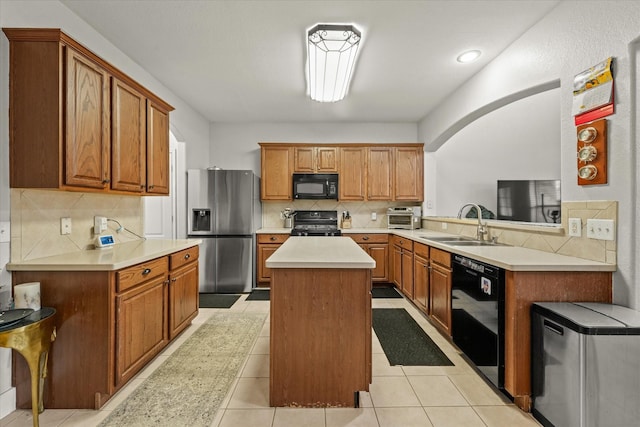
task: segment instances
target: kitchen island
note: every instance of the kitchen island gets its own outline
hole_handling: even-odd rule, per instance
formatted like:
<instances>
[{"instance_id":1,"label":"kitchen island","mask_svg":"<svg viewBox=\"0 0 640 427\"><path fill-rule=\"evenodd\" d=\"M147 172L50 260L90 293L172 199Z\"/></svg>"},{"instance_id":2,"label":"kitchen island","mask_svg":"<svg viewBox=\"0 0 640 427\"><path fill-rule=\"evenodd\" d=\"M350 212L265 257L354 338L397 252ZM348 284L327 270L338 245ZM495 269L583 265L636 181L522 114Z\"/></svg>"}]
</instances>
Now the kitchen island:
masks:
<instances>
[{"instance_id":1,"label":"kitchen island","mask_svg":"<svg viewBox=\"0 0 640 427\"><path fill-rule=\"evenodd\" d=\"M359 391L368 391L372 376L371 323L371 272L376 262L349 237L291 237L265 262L272 269L270 329L270 405L296 407L358 407Z\"/></svg>"}]
</instances>

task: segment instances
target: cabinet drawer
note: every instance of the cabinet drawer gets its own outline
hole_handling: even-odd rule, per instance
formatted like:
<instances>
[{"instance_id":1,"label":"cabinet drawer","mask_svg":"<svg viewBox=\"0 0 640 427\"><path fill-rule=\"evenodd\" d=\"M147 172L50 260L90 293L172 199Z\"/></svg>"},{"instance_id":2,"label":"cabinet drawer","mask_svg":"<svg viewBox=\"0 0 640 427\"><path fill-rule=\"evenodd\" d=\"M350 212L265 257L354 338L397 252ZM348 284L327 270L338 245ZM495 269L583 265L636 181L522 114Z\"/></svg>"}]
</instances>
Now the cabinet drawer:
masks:
<instances>
[{"instance_id":1,"label":"cabinet drawer","mask_svg":"<svg viewBox=\"0 0 640 427\"><path fill-rule=\"evenodd\" d=\"M258 243L282 243L286 241L290 235L286 234L258 234Z\"/></svg>"},{"instance_id":2,"label":"cabinet drawer","mask_svg":"<svg viewBox=\"0 0 640 427\"><path fill-rule=\"evenodd\" d=\"M186 264L194 261L198 259L199 253L199 246L195 246L170 255L170 269L174 270Z\"/></svg>"},{"instance_id":3,"label":"cabinet drawer","mask_svg":"<svg viewBox=\"0 0 640 427\"><path fill-rule=\"evenodd\" d=\"M153 278L168 273L168 257L162 257L121 270L116 273L116 291L121 292Z\"/></svg>"},{"instance_id":4,"label":"cabinet drawer","mask_svg":"<svg viewBox=\"0 0 640 427\"><path fill-rule=\"evenodd\" d=\"M413 251L413 242L411 239L395 236L393 238L393 244L397 246L399 246L410 251Z\"/></svg>"},{"instance_id":5,"label":"cabinet drawer","mask_svg":"<svg viewBox=\"0 0 640 427\"><path fill-rule=\"evenodd\" d=\"M357 243L388 243L389 238L387 234L380 234L376 233L368 234L354 234L348 233L350 234L344 234L348 237L350 237Z\"/></svg>"},{"instance_id":6,"label":"cabinet drawer","mask_svg":"<svg viewBox=\"0 0 640 427\"><path fill-rule=\"evenodd\" d=\"M430 258L429 257L429 246L419 243L415 242L413 248L414 254L418 255L426 259Z\"/></svg>"},{"instance_id":7,"label":"cabinet drawer","mask_svg":"<svg viewBox=\"0 0 640 427\"><path fill-rule=\"evenodd\" d=\"M451 253L432 247L430 251L430 257L432 262L439 264L446 267L451 267Z\"/></svg>"}]
</instances>

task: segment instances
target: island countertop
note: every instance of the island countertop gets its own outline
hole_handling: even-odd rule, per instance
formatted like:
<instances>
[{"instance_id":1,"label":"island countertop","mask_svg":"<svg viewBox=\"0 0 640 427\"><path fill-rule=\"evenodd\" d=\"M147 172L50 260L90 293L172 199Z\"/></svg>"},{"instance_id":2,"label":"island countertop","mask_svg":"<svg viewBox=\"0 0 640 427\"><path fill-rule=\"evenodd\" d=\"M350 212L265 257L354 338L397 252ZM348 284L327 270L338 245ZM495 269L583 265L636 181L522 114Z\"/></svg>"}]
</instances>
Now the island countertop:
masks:
<instances>
[{"instance_id":1,"label":"island countertop","mask_svg":"<svg viewBox=\"0 0 640 427\"><path fill-rule=\"evenodd\" d=\"M291 236L266 261L266 266L270 268L312 268L335 269L374 269L377 263L349 237L337 237L323 236L319 237L303 236Z\"/></svg>"},{"instance_id":2,"label":"island countertop","mask_svg":"<svg viewBox=\"0 0 640 427\"><path fill-rule=\"evenodd\" d=\"M117 244L112 247L103 249L96 249L81 251L7 264L7 270L12 271L106 271L117 270L177 252L201 244L201 239L179 239L175 240L165 239L148 239Z\"/></svg>"}]
</instances>

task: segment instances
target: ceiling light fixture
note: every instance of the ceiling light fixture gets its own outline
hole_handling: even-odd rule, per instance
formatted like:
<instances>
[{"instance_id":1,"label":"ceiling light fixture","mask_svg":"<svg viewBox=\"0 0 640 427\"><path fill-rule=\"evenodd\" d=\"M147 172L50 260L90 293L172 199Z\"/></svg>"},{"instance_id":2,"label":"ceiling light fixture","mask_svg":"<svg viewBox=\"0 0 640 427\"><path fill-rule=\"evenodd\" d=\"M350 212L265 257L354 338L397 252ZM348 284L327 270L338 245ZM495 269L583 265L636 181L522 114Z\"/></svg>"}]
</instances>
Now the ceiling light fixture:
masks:
<instances>
[{"instance_id":1,"label":"ceiling light fixture","mask_svg":"<svg viewBox=\"0 0 640 427\"><path fill-rule=\"evenodd\" d=\"M474 61L481 56L481 51L477 50L471 50L465 52L461 54L457 57L457 61L461 63L469 63Z\"/></svg>"},{"instance_id":2,"label":"ceiling light fixture","mask_svg":"<svg viewBox=\"0 0 640 427\"><path fill-rule=\"evenodd\" d=\"M307 31L307 67L308 94L313 100L321 102L334 102L344 99L352 77L362 33L352 25L336 24L318 24Z\"/></svg>"}]
</instances>

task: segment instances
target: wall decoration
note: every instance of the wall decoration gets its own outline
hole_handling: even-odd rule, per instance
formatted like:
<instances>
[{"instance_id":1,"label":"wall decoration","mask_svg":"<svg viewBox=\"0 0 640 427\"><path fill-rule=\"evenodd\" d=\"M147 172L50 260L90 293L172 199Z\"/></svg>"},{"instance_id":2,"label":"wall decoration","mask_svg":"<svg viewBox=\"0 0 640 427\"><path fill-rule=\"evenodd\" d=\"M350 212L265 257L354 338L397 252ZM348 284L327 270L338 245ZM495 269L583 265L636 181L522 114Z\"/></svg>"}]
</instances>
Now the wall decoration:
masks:
<instances>
[{"instance_id":1,"label":"wall decoration","mask_svg":"<svg viewBox=\"0 0 640 427\"><path fill-rule=\"evenodd\" d=\"M610 57L594 66L578 74L574 77L572 114L574 115L575 124L579 125L611 115L614 111L614 82L612 70L613 58Z\"/></svg>"},{"instance_id":2,"label":"wall decoration","mask_svg":"<svg viewBox=\"0 0 640 427\"><path fill-rule=\"evenodd\" d=\"M607 184L607 119L601 119L597 121L584 124L577 127L577 167L578 185L586 185Z\"/></svg>"}]
</instances>

